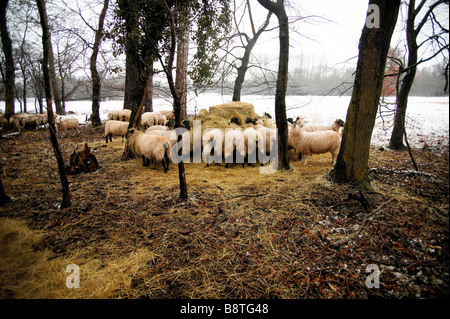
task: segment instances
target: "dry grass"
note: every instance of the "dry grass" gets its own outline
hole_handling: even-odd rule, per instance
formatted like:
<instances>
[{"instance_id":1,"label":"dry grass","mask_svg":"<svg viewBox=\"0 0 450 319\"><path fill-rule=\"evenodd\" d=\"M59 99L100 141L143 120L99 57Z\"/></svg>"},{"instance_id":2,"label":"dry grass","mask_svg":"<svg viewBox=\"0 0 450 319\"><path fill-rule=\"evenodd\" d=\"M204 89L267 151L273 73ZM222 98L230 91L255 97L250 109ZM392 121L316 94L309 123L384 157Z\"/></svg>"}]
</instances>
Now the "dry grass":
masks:
<instances>
[{"instance_id":1,"label":"dry grass","mask_svg":"<svg viewBox=\"0 0 450 319\"><path fill-rule=\"evenodd\" d=\"M100 165L99 171L70 177L73 207L61 210L55 206L60 200L60 188L55 164L46 132L28 132L16 139L2 141L1 149L5 174L2 178L8 194L15 199L13 203L0 209L0 293L3 298L359 298L448 297L448 155L438 156L427 151L415 151L420 168L431 175L405 176L374 171L371 175L377 193L361 193L348 187L331 184L321 177L331 169L331 154L314 155L305 167L291 154L292 171L265 175L259 173L259 166L247 167L232 165L226 170L223 164L207 168L205 163L185 164L189 198L185 201L178 200L178 172L175 164L170 164L170 171L165 175L160 165L155 169L142 167L139 160L120 161L124 145L119 138L104 146L102 131L85 128L80 135L61 140L61 147L66 157L78 146L88 142ZM396 169L410 166L407 152L382 152L372 149L370 167ZM377 263L383 272L380 290L370 290L365 285L365 266L369 263ZM67 289L65 267L71 263L78 264L81 272L80 289Z\"/></svg>"},{"instance_id":2,"label":"dry grass","mask_svg":"<svg viewBox=\"0 0 450 319\"><path fill-rule=\"evenodd\" d=\"M232 126L228 124L230 122L231 118L235 117L239 119L242 128L246 127L245 126L245 122L248 117L253 118L259 116L255 113L253 105L248 103L242 102L233 102L209 107L209 111L203 110L198 114L197 119L202 121L202 128L231 128Z\"/></svg>"}]
</instances>

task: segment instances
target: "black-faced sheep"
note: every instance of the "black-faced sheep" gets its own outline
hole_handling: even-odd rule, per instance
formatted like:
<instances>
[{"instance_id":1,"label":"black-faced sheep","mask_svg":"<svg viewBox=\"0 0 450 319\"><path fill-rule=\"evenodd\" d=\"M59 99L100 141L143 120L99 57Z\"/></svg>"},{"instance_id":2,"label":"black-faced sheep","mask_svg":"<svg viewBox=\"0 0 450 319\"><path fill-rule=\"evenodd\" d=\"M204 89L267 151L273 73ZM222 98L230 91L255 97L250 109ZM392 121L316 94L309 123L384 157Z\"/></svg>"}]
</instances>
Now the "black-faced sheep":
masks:
<instances>
[{"instance_id":1,"label":"black-faced sheep","mask_svg":"<svg viewBox=\"0 0 450 319\"><path fill-rule=\"evenodd\" d=\"M112 136L121 136L123 141L128 129L129 123L127 122L112 120L108 120L105 124L105 132L104 136L105 136L106 143L108 143L108 137L110 142L112 141Z\"/></svg>"},{"instance_id":2,"label":"black-faced sheep","mask_svg":"<svg viewBox=\"0 0 450 319\"><path fill-rule=\"evenodd\" d=\"M119 115L119 119L120 121L124 121L129 122L131 114L132 111L129 109L124 109L120 111Z\"/></svg>"},{"instance_id":3,"label":"black-faced sheep","mask_svg":"<svg viewBox=\"0 0 450 319\"><path fill-rule=\"evenodd\" d=\"M241 124L240 120L236 117L233 117L229 120L231 121L227 124L232 125L242 126L241 125Z\"/></svg>"},{"instance_id":4,"label":"black-faced sheep","mask_svg":"<svg viewBox=\"0 0 450 319\"><path fill-rule=\"evenodd\" d=\"M165 137L157 135L153 135L147 134L134 130L130 130L130 134L128 140L132 149L136 155L141 156L143 161L143 166L149 166L149 162L153 161L156 169L156 164L160 162L162 163L165 174L169 169L169 159L171 146L169 140Z\"/></svg>"},{"instance_id":5,"label":"black-faced sheep","mask_svg":"<svg viewBox=\"0 0 450 319\"><path fill-rule=\"evenodd\" d=\"M332 130L309 132L304 131L301 127L293 127L290 131L288 141L289 145L292 146L302 159L305 165L307 164L307 155L316 154L321 154L330 152L332 156L332 163L334 166L340 148L341 140L341 136L339 133Z\"/></svg>"},{"instance_id":6,"label":"black-faced sheep","mask_svg":"<svg viewBox=\"0 0 450 319\"><path fill-rule=\"evenodd\" d=\"M108 112L107 117L108 120L119 120L120 118L120 112L122 111L118 110L112 110Z\"/></svg>"}]
</instances>

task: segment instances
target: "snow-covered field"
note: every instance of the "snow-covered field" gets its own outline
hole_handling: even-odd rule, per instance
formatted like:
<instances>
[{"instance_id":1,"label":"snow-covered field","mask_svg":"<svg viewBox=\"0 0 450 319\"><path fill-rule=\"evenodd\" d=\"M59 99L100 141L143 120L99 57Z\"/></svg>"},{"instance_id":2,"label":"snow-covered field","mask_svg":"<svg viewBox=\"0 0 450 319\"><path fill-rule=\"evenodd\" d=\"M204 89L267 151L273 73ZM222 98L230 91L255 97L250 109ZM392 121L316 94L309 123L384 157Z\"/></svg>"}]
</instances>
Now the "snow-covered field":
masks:
<instances>
[{"instance_id":1,"label":"snow-covered field","mask_svg":"<svg viewBox=\"0 0 450 319\"><path fill-rule=\"evenodd\" d=\"M424 145L435 146L449 143L449 97L409 97L406 128L410 145L414 147L423 147ZM351 97L321 96L287 96L286 100L287 108L287 117L295 118L300 116L313 123L330 123L338 118L345 120L348 107ZM188 114L198 113L199 109L208 109L209 106L231 102L231 96L214 93L204 93L197 96L190 96L188 100ZM384 146L388 144L392 128L393 116L385 114L381 117L378 115L372 137L372 146ZM248 95L242 96L241 100L254 104L255 112L262 115L265 111L274 116L274 96ZM72 111L82 124L91 113L91 101L73 101L66 103L66 111ZM102 101L100 109L100 118L105 120L109 111L115 109L120 109L124 106L122 100ZM154 111L172 108L171 101L159 98L153 100ZM34 101L30 99L28 109L33 110ZM4 112L4 102L0 102L0 112Z\"/></svg>"}]
</instances>

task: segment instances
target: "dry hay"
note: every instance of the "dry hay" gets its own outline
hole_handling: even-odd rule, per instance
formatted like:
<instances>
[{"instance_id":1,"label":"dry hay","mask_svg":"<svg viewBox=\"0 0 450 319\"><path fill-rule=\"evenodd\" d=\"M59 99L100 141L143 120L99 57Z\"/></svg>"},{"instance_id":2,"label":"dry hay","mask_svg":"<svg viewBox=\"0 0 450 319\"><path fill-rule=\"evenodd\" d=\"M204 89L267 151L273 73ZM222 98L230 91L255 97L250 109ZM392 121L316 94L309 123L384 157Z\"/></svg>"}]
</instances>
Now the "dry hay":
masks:
<instances>
[{"instance_id":1,"label":"dry hay","mask_svg":"<svg viewBox=\"0 0 450 319\"><path fill-rule=\"evenodd\" d=\"M233 102L212 106L209 108L209 112L204 110L197 115L197 119L202 121L202 127L207 128L229 128L234 127L228 124L233 117L237 117L241 123L243 128L245 127L245 120L250 117L252 119L259 116L255 112L252 104L244 102Z\"/></svg>"},{"instance_id":2,"label":"dry hay","mask_svg":"<svg viewBox=\"0 0 450 319\"><path fill-rule=\"evenodd\" d=\"M4 183L9 194L16 199L9 207L0 209L1 221L6 222L11 218L24 220L33 233L23 230L24 235L7 235L13 232L1 227L0 242L11 247L0 246L2 254L9 257L1 267L2 296L16 298L315 298L417 297L417 293L426 298L448 296L448 195L448 157L438 159L422 153L418 159L422 169L442 178L433 189L416 190L428 177L423 175L421 183L396 180L383 172L371 174L377 193L359 193L350 187L332 184L321 178L332 167L330 154L313 155L306 166L299 163L291 151L291 171L264 175L259 173L259 166L247 167L232 164L228 170L221 164L207 168L205 163L185 164L189 198L185 201L178 200L178 167L171 162L168 173L164 174L160 165L156 170L142 167L139 160L119 161L124 144L116 139L111 143L94 151L101 167L97 172L70 177L74 206L62 211L53 207L60 190L56 172L47 177L44 172L56 168L52 157L44 170L38 158L39 140L31 144L5 142L9 147L0 146L5 154L20 153L20 162L6 154ZM390 154L371 150L370 167L395 167L409 162L407 153ZM381 289L367 289L365 267L370 262L380 266L382 273ZM71 263L79 265L81 272L80 290L65 288L65 267ZM61 141L66 157L75 145L69 139ZM25 162L15 173L8 169ZM33 176L32 186L27 176ZM95 146L102 143L87 141ZM39 133L29 133L29 138ZM429 284L422 284L425 277Z\"/></svg>"},{"instance_id":3,"label":"dry hay","mask_svg":"<svg viewBox=\"0 0 450 319\"><path fill-rule=\"evenodd\" d=\"M97 298L126 297L133 276L143 264L154 258L148 250L138 250L126 256L114 257L107 260L86 255L86 251L78 250L71 251L70 256L65 256L61 258L54 258L50 251L36 249L43 239L43 232L30 229L24 222L7 218L0 220L0 253L2 257L0 261L0 298L36 299ZM75 264L79 266L80 272L80 288L70 289L66 286L66 279L70 272L66 272L66 267L70 264Z\"/></svg>"}]
</instances>

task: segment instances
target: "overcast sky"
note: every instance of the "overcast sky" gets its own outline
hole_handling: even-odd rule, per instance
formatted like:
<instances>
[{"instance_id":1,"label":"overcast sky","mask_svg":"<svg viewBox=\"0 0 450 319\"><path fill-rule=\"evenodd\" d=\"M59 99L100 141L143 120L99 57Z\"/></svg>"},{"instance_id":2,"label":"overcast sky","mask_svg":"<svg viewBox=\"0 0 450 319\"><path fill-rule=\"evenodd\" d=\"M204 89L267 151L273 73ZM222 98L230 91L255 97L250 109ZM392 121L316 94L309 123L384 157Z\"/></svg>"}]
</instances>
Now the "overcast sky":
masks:
<instances>
[{"instance_id":1,"label":"overcast sky","mask_svg":"<svg viewBox=\"0 0 450 319\"><path fill-rule=\"evenodd\" d=\"M303 66L325 64L329 66L342 67L356 65L358 52L358 44L365 21L368 7L369 0L291 0L290 5L296 8L287 10L290 17L299 16L307 18L293 25L295 29L290 31L290 66L300 65L299 58L303 54ZM272 52L276 61L278 54L278 31L272 31L265 36L255 49L258 56ZM406 6L402 5L402 11L398 17L397 26L391 42L392 47L405 37L403 29ZM258 21L254 23L259 26L265 18L266 10L255 0L250 0L252 10ZM438 12L448 29L448 10L441 10ZM276 17L272 17L272 25L278 24ZM339 64L353 57L357 57L344 64ZM425 26L424 33L428 30ZM424 53L419 52L419 57ZM422 11L426 11L426 5ZM436 62L432 61L429 65ZM404 47L404 43L400 47Z\"/></svg>"}]
</instances>

